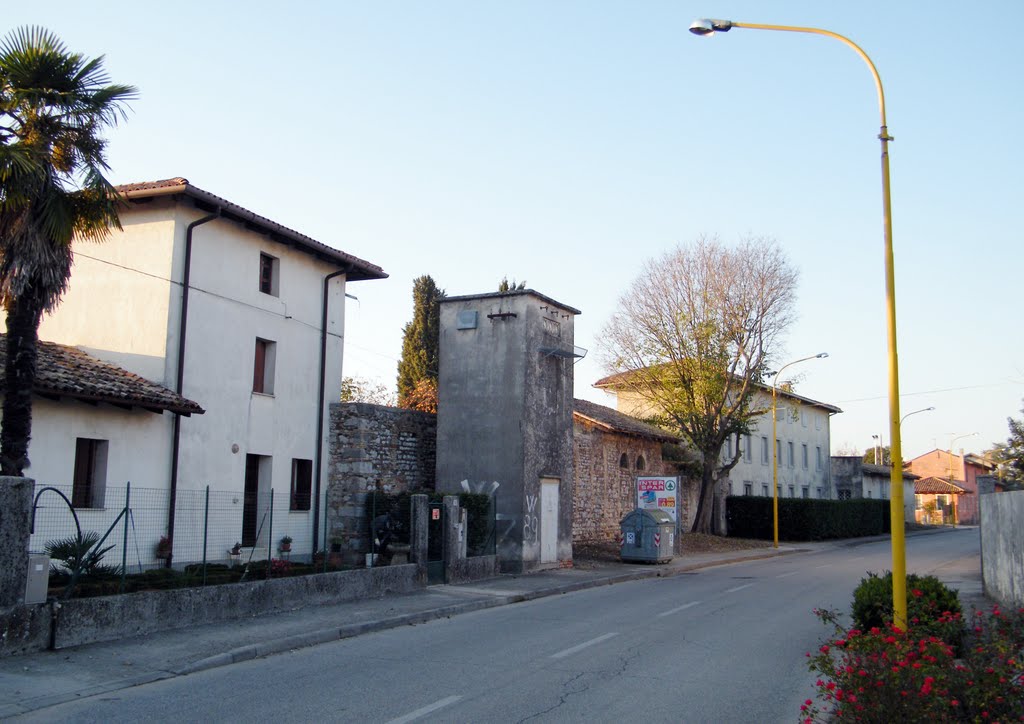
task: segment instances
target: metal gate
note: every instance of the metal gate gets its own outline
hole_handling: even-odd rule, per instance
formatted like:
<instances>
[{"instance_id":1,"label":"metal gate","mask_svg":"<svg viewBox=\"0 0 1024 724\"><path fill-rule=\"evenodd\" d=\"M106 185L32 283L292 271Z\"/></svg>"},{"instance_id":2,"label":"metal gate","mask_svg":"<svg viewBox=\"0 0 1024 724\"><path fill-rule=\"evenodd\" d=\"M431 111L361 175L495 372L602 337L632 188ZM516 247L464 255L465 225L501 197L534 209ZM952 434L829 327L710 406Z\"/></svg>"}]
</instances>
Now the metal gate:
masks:
<instances>
[{"instance_id":1,"label":"metal gate","mask_svg":"<svg viewBox=\"0 0 1024 724\"><path fill-rule=\"evenodd\" d=\"M428 550L427 563L428 585L445 583L444 541L445 521L445 515L443 503L439 501L431 501L429 505L428 530Z\"/></svg>"}]
</instances>

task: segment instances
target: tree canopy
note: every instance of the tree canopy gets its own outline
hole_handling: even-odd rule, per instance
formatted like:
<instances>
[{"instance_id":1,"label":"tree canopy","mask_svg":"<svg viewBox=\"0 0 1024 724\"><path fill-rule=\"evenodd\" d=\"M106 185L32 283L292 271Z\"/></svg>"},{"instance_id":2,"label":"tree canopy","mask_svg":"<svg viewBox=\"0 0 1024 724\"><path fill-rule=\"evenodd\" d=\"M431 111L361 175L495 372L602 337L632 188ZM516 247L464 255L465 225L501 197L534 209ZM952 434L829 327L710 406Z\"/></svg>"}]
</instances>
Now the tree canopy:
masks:
<instances>
[{"instance_id":1,"label":"tree canopy","mask_svg":"<svg viewBox=\"0 0 1024 724\"><path fill-rule=\"evenodd\" d=\"M609 373L608 386L634 396L665 425L680 432L701 459L701 489L693 531L714 532L712 508L719 479L739 462L739 444L732 460L721 461L721 448L728 437L748 432L754 419L765 412L754 396L793 318L798 274L776 242L764 237L746 238L735 246L727 246L714 237L702 237L689 246L681 246L645 263L640 275L620 298L618 309L603 329L602 358Z\"/></svg>"},{"instance_id":2,"label":"tree canopy","mask_svg":"<svg viewBox=\"0 0 1024 724\"><path fill-rule=\"evenodd\" d=\"M526 281L516 282L515 277L510 282L507 276L502 278L497 291L502 292L525 290L526 288Z\"/></svg>"},{"instance_id":3,"label":"tree canopy","mask_svg":"<svg viewBox=\"0 0 1024 724\"><path fill-rule=\"evenodd\" d=\"M428 274L415 279L413 285L413 318L403 328L402 356L398 364L397 390L399 406L421 409L425 389L433 382L434 398L433 406L436 410L436 382L438 375L440 310L439 303L447 295Z\"/></svg>"},{"instance_id":4,"label":"tree canopy","mask_svg":"<svg viewBox=\"0 0 1024 724\"><path fill-rule=\"evenodd\" d=\"M863 456L863 462L869 464L876 464L888 466L892 465L890 450L890 446L882 446L880 457L881 461L876 463L876 456L877 448L873 446L867 449L867 450Z\"/></svg>"},{"instance_id":5,"label":"tree canopy","mask_svg":"<svg viewBox=\"0 0 1024 724\"><path fill-rule=\"evenodd\" d=\"M127 102L137 95L134 87L110 83L103 67L103 58L90 59L69 51L55 35L39 27L15 29L0 42L0 301L7 314L7 349L2 427L0 431L0 473L19 476L29 464L27 452L31 434L31 394L35 378L38 329L43 312L53 310L66 290L72 269L72 238L101 241L118 222L118 194L103 174L109 169L105 159L106 142L100 134L126 115Z\"/></svg>"},{"instance_id":6,"label":"tree canopy","mask_svg":"<svg viewBox=\"0 0 1024 724\"><path fill-rule=\"evenodd\" d=\"M384 384L362 376L347 376L342 379L340 391L340 403L366 403L384 406L395 406L396 400L396 394Z\"/></svg>"},{"instance_id":7,"label":"tree canopy","mask_svg":"<svg viewBox=\"0 0 1024 724\"><path fill-rule=\"evenodd\" d=\"M1015 488L1024 487L1024 420L1007 417L1009 435L1005 443L996 443L991 450L987 451L986 455L996 466L997 475L1007 484ZM1024 414L1024 406L1020 411Z\"/></svg>"}]
</instances>

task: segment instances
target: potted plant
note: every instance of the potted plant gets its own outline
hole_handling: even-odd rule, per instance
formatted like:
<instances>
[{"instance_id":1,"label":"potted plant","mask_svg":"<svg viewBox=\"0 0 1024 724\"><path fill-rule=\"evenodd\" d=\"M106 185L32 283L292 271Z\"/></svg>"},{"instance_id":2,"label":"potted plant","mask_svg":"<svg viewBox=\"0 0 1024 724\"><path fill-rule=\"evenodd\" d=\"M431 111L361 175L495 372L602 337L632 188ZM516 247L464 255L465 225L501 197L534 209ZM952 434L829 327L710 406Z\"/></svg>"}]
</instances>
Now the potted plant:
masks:
<instances>
[{"instance_id":1,"label":"potted plant","mask_svg":"<svg viewBox=\"0 0 1024 724\"><path fill-rule=\"evenodd\" d=\"M155 549L155 557L158 559L166 559L171 556L172 546L170 539L166 535L160 537Z\"/></svg>"},{"instance_id":2,"label":"potted plant","mask_svg":"<svg viewBox=\"0 0 1024 724\"><path fill-rule=\"evenodd\" d=\"M291 552L292 537L285 535L280 539L278 549L278 550L281 553Z\"/></svg>"},{"instance_id":3,"label":"potted plant","mask_svg":"<svg viewBox=\"0 0 1024 724\"><path fill-rule=\"evenodd\" d=\"M241 549L242 547L240 542L236 542L233 547L229 551L230 556L239 556L241 553Z\"/></svg>"}]
</instances>

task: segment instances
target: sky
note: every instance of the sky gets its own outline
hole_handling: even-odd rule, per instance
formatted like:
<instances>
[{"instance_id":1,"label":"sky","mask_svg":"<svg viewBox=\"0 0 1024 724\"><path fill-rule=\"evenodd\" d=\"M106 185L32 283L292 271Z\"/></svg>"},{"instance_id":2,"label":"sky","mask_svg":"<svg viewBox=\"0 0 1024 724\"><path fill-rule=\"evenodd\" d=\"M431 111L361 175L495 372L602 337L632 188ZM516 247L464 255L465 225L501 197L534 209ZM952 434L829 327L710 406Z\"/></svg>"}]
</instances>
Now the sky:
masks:
<instances>
[{"instance_id":1,"label":"sky","mask_svg":"<svg viewBox=\"0 0 1024 724\"><path fill-rule=\"evenodd\" d=\"M494 291L505 275L582 312L576 320L576 344L590 350L575 366L575 396L614 406L614 400L591 385L606 373L599 362L602 328L645 261L706 234L733 243L746 236L772 236L800 271L796 321L776 356L778 364L823 351L830 357L796 366L798 393L843 408L832 420L832 453L866 450L877 433L889 444L878 98L869 70L853 51L834 40L815 36L740 29L702 39L686 31L696 17L826 28L849 37L872 57L884 83L889 126L902 414L935 406L903 422L904 459L941 447L978 452L1007 437L1007 416L1019 417L1024 388L1024 342L1015 313L1022 258L1021 194L1024 45L1000 28L1024 26L1024 2L1006 1L726 1L480 0L200 3L78 2L8 3L0 30L39 24L55 32L75 51L105 58L111 79L139 87L128 120L109 133L110 179L124 183L184 176L194 185L380 266L390 278L349 284L344 372L393 385L415 277L429 273L451 296Z\"/></svg>"}]
</instances>

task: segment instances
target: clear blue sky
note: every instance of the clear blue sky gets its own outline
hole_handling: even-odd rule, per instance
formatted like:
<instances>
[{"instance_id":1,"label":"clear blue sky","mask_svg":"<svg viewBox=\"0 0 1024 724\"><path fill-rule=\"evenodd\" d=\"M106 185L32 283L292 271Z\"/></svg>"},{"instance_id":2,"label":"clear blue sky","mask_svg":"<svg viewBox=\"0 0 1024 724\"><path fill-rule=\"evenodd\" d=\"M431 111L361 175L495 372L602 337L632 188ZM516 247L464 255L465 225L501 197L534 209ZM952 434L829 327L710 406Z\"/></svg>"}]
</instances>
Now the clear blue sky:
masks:
<instances>
[{"instance_id":1,"label":"clear blue sky","mask_svg":"<svg viewBox=\"0 0 1024 724\"><path fill-rule=\"evenodd\" d=\"M106 57L112 78L141 88L129 121L111 134L112 179L118 183L178 177L385 268L391 279L350 285L345 372L393 382L402 326L411 315L411 280L429 273L452 295L491 291L505 274L580 310L575 341L592 352L576 366L576 396L611 403L590 385L604 373L597 364L600 329L644 260L707 232L732 241L745 234L775 236L801 271L799 318L779 356L784 361L826 350L831 358L803 365L798 392L844 408L833 420L832 450L868 448L879 431L888 443L878 113L871 75L853 51L826 38L744 30L701 40L686 31L695 16L823 27L849 36L872 56L886 85L890 132L903 412L936 405L903 425L905 458L950 445L951 434L968 435L955 446L977 451L1006 436L1006 416L1018 415L1024 388L1024 343L1019 320L1022 259L1022 43L1004 28L1024 27L1024 2L866 1L851 3L800 1L610 2L566 0L293 3L50 2L7 4L3 29L38 23L58 33L73 50Z\"/></svg>"}]
</instances>

